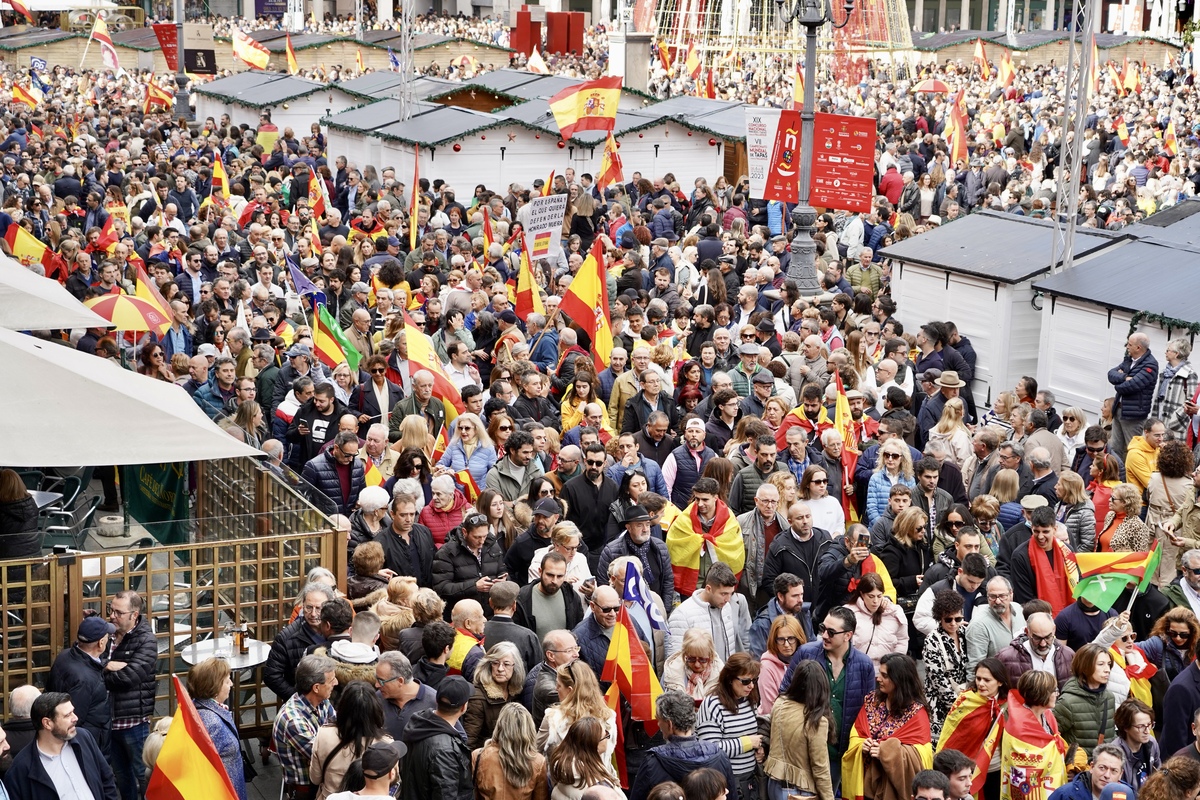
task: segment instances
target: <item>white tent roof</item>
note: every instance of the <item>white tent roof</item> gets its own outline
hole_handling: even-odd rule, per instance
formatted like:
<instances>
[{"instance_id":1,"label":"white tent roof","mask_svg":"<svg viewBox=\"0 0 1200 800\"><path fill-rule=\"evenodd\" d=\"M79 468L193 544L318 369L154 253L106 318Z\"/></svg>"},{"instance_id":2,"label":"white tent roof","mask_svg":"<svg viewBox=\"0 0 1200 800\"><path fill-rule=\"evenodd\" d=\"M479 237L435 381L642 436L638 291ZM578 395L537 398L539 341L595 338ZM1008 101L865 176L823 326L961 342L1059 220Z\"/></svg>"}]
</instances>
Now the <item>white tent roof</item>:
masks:
<instances>
[{"instance_id":1,"label":"white tent roof","mask_svg":"<svg viewBox=\"0 0 1200 800\"><path fill-rule=\"evenodd\" d=\"M5 421L5 435L1 451L4 463L14 465L63 466L165 463L261 455L259 451L236 440L217 427L181 387L125 370L102 358L86 354L69 347L0 328L0 363L15 382L11 391L0 393L0 418Z\"/></svg>"},{"instance_id":2,"label":"white tent roof","mask_svg":"<svg viewBox=\"0 0 1200 800\"><path fill-rule=\"evenodd\" d=\"M0 327L16 330L41 330L63 328L112 327L110 323L84 306L57 281L37 275L8 256L0 255Z\"/></svg>"}]
</instances>

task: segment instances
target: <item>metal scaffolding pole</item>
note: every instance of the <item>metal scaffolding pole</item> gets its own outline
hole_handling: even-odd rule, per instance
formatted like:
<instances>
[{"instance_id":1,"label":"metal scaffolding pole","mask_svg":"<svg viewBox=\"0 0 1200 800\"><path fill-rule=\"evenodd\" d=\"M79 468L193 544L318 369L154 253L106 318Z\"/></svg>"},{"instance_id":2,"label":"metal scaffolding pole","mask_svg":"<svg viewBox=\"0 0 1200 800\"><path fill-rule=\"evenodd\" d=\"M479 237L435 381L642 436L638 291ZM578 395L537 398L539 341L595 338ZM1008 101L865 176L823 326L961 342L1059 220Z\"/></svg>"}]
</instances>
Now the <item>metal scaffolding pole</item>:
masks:
<instances>
[{"instance_id":1,"label":"metal scaffolding pole","mask_svg":"<svg viewBox=\"0 0 1200 800\"><path fill-rule=\"evenodd\" d=\"M414 98L411 85L416 76L413 49L413 33L415 21L415 0L400 0L400 34L397 56L400 72L405 79L401 85L398 97L400 104L400 121L410 119L413 115Z\"/></svg>"},{"instance_id":2,"label":"metal scaffolding pole","mask_svg":"<svg viewBox=\"0 0 1200 800\"><path fill-rule=\"evenodd\" d=\"M1055 234L1052 238L1052 248L1050 264L1051 275L1057 272L1060 260L1062 269L1073 267L1076 225L1083 166L1084 132L1092 86L1093 53L1092 46L1095 30L1097 0L1072 0L1068 29L1067 55L1063 96L1062 142L1057 179L1056 203L1053 216Z\"/></svg>"}]
</instances>

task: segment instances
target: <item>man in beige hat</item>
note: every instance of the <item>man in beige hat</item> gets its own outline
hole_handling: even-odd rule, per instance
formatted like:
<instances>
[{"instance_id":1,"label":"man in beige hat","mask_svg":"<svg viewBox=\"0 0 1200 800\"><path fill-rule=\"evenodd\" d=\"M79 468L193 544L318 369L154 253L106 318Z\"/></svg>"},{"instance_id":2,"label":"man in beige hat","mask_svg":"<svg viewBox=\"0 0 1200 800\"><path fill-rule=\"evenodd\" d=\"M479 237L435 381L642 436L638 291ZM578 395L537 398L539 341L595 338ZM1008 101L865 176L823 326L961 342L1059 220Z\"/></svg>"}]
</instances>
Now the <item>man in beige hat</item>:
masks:
<instances>
[{"instance_id":1,"label":"man in beige hat","mask_svg":"<svg viewBox=\"0 0 1200 800\"><path fill-rule=\"evenodd\" d=\"M938 392L922 403L918 418L918 436L920 440L920 445L923 446L928 433L939 421L947 401L959 396L960 390L966 386L965 382L960 379L957 372L952 370L946 370L934 381L934 385L938 388Z\"/></svg>"}]
</instances>

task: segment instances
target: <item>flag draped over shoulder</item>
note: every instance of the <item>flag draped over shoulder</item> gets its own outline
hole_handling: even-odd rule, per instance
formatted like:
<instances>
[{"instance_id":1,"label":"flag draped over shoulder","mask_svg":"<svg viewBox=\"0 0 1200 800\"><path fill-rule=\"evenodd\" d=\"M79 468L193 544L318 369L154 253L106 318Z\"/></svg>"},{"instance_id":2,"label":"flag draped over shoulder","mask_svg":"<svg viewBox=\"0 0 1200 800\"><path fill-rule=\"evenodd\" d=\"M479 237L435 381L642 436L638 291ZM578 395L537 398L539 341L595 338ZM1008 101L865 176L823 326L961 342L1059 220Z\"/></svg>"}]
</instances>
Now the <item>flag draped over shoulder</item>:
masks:
<instances>
[{"instance_id":1,"label":"flag draped over shoulder","mask_svg":"<svg viewBox=\"0 0 1200 800\"><path fill-rule=\"evenodd\" d=\"M860 711L850 734L849 745L842 759L842 797L846 800L863 800L866 787L864 779L866 766L863 745L871 736L868 721L869 706L874 701L875 693L867 695L867 702ZM922 706L899 728L884 739L885 746L893 740L898 740L900 744L912 747L920 762L920 769L932 769L933 747L930 741L930 722L926 711ZM881 751L880 763L888 767L887 759Z\"/></svg>"},{"instance_id":2,"label":"flag draped over shoulder","mask_svg":"<svg viewBox=\"0 0 1200 800\"><path fill-rule=\"evenodd\" d=\"M587 82L566 89L550 98L549 104L563 140L571 139L575 132L591 130L611 131L614 127L621 95L622 77L614 76Z\"/></svg>"},{"instance_id":3,"label":"flag draped over shoulder","mask_svg":"<svg viewBox=\"0 0 1200 800\"><path fill-rule=\"evenodd\" d=\"M1001 709L1001 704L994 700L989 700L974 690L968 690L960 694L951 707L944 722L937 744L936 750L954 749L967 754L975 754L985 741Z\"/></svg>"},{"instance_id":4,"label":"flag draped over shoulder","mask_svg":"<svg viewBox=\"0 0 1200 800\"><path fill-rule=\"evenodd\" d=\"M178 676L172 676L178 704L172 723L165 737L155 767L150 776L146 796L160 800L238 800L238 796L212 741L189 696Z\"/></svg>"},{"instance_id":5,"label":"flag draped over shoulder","mask_svg":"<svg viewBox=\"0 0 1200 800\"><path fill-rule=\"evenodd\" d=\"M1059 734L1057 722L1052 713L1045 716L1049 732L1029 709L1015 689L1010 689L1005 710L1001 712L980 749L970 754L976 758L976 770L971 789L972 795L981 796L993 755L999 750L1001 757L1001 796L1008 796L1012 800L1046 800L1053 791L1067 782L1064 755L1068 747Z\"/></svg>"},{"instance_id":6,"label":"flag draped over shoulder","mask_svg":"<svg viewBox=\"0 0 1200 800\"><path fill-rule=\"evenodd\" d=\"M884 583L884 595L893 601L897 601L897 591L888 570L878 556L871 554L861 564L861 574L876 573ZM858 579L851 579L848 590L851 594L857 587Z\"/></svg>"},{"instance_id":7,"label":"flag draped over shoulder","mask_svg":"<svg viewBox=\"0 0 1200 800\"><path fill-rule=\"evenodd\" d=\"M693 502L670 524L666 537L666 544L671 560L676 589L682 596L690 596L695 590L699 581L702 552L707 551L711 562L721 561L728 565L739 578L745 564L745 548L739 524L723 501L718 501L715 519L708 533L703 532L697 504Z\"/></svg>"},{"instance_id":8,"label":"flag draped over shoulder","mask_svg":"<svg viewBox=\"0 0 1200 800\"><path fill-rule=\"evenodd\" d=\"M608 367L613 347L613 337L606 277L604 270L603 244L597 239L560 303L559 309L566 319L575 323L590 337L592 358L598 372Z\"/></svg>"}]
</instances>

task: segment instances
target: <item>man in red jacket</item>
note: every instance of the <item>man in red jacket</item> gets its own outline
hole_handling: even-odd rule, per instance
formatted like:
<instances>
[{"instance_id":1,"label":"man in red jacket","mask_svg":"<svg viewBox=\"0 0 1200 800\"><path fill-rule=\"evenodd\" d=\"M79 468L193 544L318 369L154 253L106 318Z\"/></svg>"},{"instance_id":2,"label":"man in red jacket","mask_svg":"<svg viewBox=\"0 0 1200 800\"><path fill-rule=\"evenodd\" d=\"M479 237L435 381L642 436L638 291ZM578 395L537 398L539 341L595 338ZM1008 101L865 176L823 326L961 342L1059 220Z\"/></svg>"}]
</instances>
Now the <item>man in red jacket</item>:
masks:
<instances>
[{"instance_id":1,"label":"man in red jacket","mask_svg":"<svg viewBox=\"0 0 1200 800\"><path fill-rule=\"evenodd\" d=\"M884 175L879 179L878 192L886 197L892 205L896 205L899 201L903 188L903 180L896 166L892 164L887 169Z\"/></svg>"}]
</instances>

